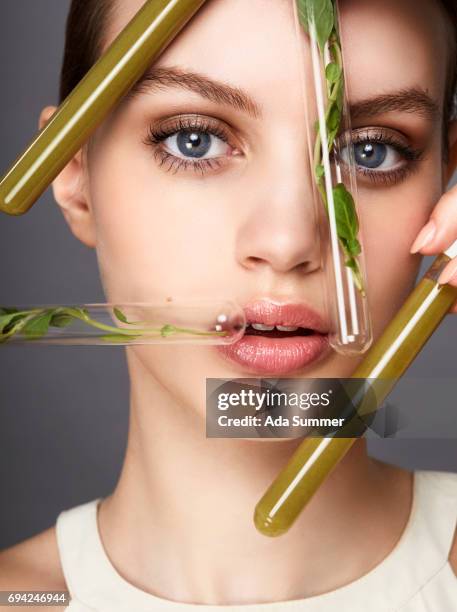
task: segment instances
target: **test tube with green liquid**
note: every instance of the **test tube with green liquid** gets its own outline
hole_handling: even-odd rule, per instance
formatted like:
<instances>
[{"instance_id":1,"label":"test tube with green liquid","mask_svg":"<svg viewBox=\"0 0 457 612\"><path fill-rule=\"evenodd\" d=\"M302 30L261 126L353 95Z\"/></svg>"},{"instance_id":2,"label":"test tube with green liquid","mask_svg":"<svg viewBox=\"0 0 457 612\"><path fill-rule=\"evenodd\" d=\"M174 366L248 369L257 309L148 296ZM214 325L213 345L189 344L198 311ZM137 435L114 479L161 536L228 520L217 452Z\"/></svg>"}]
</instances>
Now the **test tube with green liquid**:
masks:
<instances>
[{"instance_id":1,"label":"test tube with green liquid","mask_svg":"<svg viewBox=\"0 0 457 612\"><path fill-rule=\"evenodd\" d=\"M457 257L457 241L450 248L436 258L432 265L404 303L402 307L352 375L354 379L374 381L372 388L377 406L381 405L396 383L405 372L457 299L457 288L450 285L439 285L438 279L442 271L452 258ZM357 410L354 420L345 426L349 437L344 437L344 430L339 432L340 437L306 438L296 450L287 464L271 485L255 508L254 521L256 528L266 536L278 536L287 532L311 498L358 438L350 437L355 428L360 428L360 420L373 409L371 401L364 407L364 396L351 401Z\"/></svg>"},{"instance_id":2,"label":"test tube with green liquid","mask_svg":"<svg viewBox=\"0 0 457 612\"><path fill-rule=\"evenodd\" d=\"M22 215L28 211L108 114L207 0L148 0L73 91L63 102L51 119L0 181L0 211L13 215Z\"/></svg>"}]
</instances>

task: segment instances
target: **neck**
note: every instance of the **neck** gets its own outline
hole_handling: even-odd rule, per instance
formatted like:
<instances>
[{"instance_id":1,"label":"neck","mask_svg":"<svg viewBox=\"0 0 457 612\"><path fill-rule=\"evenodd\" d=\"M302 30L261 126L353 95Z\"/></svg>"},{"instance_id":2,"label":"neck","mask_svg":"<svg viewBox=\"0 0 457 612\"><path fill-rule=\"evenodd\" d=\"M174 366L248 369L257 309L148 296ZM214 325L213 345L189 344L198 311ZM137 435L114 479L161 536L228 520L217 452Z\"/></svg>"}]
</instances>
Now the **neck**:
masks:
<instances>
[{"instance_id":1,"label":"neck","mask_svg":"<svg viewBox=\"0 0 457 612\"><path fill-rule=\"evenodd\" d=\"M411 481L404 473L369 459L363 440L357 442L320 489L289 532L279 538L271 539L259 534L253 524L254 506L301 440L206 439L204 418L183 407L155 381L135 358L129 355L131 383L131 418L125 462L119 482L113 494L102 503L99 516L101 537L112 563L124 578L138 587L164 599L213 605L258 603L303 598L334 589L354 580L379 563L394 546L408 519L411 500ZM340 551L345 551L344 564Z\"/></svg>"}]
</instances>

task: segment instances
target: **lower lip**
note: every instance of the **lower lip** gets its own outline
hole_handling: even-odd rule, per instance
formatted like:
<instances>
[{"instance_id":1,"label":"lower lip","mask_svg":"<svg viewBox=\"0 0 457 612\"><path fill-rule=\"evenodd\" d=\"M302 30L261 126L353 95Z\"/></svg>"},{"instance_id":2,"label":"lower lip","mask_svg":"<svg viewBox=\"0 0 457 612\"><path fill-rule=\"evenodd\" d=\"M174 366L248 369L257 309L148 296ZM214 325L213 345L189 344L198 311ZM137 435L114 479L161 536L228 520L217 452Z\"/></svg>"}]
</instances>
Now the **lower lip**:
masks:
<instances>
[{"instance_id":1,"label":"lower lip","mask_svg":"<svg viewBox=\"0 0 457 612\"><path fill-rule=\"evenodd\" d=\"M308 336L301 336L281 338L273 338L251 335L246 335L234 344L216 347L218 351L226 358L254 373L263 374L287 374L308 366L320 358L328 346L328 339L326 335L315 334Z\"/></svg>"}]
</instances>

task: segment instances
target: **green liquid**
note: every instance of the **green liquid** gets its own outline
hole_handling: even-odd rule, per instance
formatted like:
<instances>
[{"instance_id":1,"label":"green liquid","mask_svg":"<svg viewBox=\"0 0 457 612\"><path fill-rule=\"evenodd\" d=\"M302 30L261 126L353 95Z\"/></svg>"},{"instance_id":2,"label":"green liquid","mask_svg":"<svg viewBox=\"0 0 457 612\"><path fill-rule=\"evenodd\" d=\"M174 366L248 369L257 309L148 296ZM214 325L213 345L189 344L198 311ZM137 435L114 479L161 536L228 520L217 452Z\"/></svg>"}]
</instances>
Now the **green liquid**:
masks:
<instances>
[{"instance_id":1,"label":"green liquid","mask_svg":"<svg viewBox=\"0 0 457 612\"><path fill-rule=\"evenodd\" d=\"M0 211L13 215L25 214L86 141L97 127L199 9L206 0L148 0L138 13L62 104L45 127L14 164L0 182Z\"/></svg>"},{"instance_id":2,"label":"green liquid","mask_svg":"<svg viewBox=\"0 0 457 612\"><path fill-rule=\"evenodd\" d=\"M257 528L264 535L277 536L286 532L323 482L355 442L354 431L359 431L365 415L369 415L383 402L398 380L404 373L457 299L457 288L448 285L438 286L437 279L441 271L450 259L445 255L440 255L425 276L415 288L397 314L353 374L354 379L371 379L371 388L374 393L362 397L355 403L359 419L344 426L342 434L346 431L348 437L330 438L308 438L298 447L285 467L274 481L255 508L254 522Z\"/></svg>"}]
</instances>

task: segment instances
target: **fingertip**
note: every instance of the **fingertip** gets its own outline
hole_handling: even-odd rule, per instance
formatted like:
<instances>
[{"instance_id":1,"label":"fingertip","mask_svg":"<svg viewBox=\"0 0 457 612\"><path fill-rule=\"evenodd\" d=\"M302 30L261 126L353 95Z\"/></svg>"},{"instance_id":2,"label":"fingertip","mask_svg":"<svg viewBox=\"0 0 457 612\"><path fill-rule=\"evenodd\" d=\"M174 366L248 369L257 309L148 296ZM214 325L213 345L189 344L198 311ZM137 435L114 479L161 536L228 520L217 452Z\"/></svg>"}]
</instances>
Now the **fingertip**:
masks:
<instances>
[{"instance_id":1,"label":"fingertip","mask_svg":"<svg viewBox=\"0 0 457 612\"><path fill-rule=\"evenodd\" d=\"M440 275L438 279L438 284L442 285L447 284L457 287L457 258L455 258L449 262Z\"/></svg>"}]
</instances>

